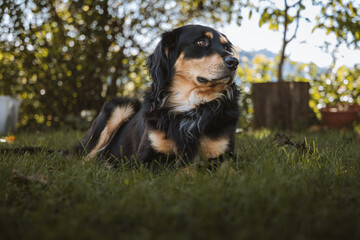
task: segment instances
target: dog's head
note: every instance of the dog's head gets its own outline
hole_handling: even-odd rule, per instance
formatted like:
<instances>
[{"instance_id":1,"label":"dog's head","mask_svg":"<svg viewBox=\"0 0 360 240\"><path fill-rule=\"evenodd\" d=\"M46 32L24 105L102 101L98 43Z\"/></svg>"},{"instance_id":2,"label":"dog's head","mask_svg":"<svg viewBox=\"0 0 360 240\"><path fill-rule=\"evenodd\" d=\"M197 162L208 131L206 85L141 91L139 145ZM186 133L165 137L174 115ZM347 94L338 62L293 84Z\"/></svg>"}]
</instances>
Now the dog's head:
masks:
<instances>
[{"instance_id":1,"label":"dog's head","mask_svg":"<svg viewBox=\"0 0 360 240\"><path fill-rule=\"evenodd\" d=\"M226 96L230 97L229 90L234 81L235 72L238 65L238 60L233 46L226 36L209 27L197 25L188 25L176 29L163 35L153 54L148 58L148 64L153 82L152 91L156 96L154 98L171 108L177 112L185 112L190 110L203 103Z\"/></svg>"}]
</instances>

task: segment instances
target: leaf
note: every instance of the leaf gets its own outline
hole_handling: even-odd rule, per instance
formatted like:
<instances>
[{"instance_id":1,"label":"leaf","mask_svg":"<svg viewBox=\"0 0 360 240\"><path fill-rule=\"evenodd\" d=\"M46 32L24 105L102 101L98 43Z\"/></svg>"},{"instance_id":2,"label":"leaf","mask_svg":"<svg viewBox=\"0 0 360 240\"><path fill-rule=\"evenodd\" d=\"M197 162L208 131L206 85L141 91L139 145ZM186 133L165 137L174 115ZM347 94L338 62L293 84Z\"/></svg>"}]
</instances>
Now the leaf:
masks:
<instances>
[{"instance_id":1,"label":"leaf","mask_svg":"<svg viewBox=\"0 0 360 240\"><path fill-rule=\"evenodd\" d=\"M274 22L270 22L269 27L270 31L271 30L277 31L279 29L279 25L277 24L272 23Z\"/></svg>"},{"instance_id":2,"label":"leaf","mask_svg":"<svg viewBox=\"0 0 360 240\"><path fill-rule=\"evenodd\" d=\"M251 19L252 15L253 11L252 13L252 10L250 10L248 19Z\"/></svg>"}]
</instances>

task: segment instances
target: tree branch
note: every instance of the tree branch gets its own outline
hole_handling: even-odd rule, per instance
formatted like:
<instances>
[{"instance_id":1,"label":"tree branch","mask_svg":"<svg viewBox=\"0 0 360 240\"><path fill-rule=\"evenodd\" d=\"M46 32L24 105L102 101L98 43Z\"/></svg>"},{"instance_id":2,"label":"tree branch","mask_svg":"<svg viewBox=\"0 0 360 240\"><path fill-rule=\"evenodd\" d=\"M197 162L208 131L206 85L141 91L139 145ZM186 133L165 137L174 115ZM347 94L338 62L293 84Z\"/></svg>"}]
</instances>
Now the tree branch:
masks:
<instances>
[{"instance_id":1,"label":"tree branch","mask_svg":"<svg viewBox=\"0 0 360 240\"><path fill-rule=\"evenodd\" d=\"M293 36L288 40L287 39L287 43L291 42L296 36L299 26L300 17L300 13L301 9L299 8L297 12L296 19L296 25ZM297 3L293 4L290 8L294 7L302 2L302 0L299 0Z\"/></svg>"},{"instance_id":2,"label":"tree branch","mask_svg":"<svg viewBox=\"0 0 360 240\"><path fill-rule=\"evenodd\" d=\"M291 42L296 36L299 26L299 19L300 21L299 10L298 12L296 21L296 25L293 36L289 39L288 38L287 43Z\"/></svg>"}]
</instances>

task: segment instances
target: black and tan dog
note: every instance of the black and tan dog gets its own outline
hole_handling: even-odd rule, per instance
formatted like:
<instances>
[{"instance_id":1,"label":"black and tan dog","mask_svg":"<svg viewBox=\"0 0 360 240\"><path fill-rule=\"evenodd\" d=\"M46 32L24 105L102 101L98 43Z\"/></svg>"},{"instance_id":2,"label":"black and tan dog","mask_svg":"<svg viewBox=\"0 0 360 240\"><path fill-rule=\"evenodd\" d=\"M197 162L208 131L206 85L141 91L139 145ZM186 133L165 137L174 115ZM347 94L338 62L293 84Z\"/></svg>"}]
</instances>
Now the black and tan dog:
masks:
<instances>
[{"instance_id":1,"label":"black and tan dog","mask_svg":"<svg viewBox=\"0 0 360 240\"><path fill-rule=\"evenodd\" d=\"M147 164L154 161L169 160L179 163L193 161L198 158L211 160L221 158L225 154L231 154L234 149L235 134L239 113L239 108L238 104L239 92L234 82L235 75L238 63L233 46L225 36L212 28L198 25L188 25L163 34L154 52L148 59L148 67L153 82L146 94L142 103L135 99L123 98L115 99L105 104L100 113L94 121L91 128L78 146L78 151L83 152L87 155L85 159L89 160L96 155L103 159L130 159L134 157L137 161Z\"/></svg>"}]
</instances>

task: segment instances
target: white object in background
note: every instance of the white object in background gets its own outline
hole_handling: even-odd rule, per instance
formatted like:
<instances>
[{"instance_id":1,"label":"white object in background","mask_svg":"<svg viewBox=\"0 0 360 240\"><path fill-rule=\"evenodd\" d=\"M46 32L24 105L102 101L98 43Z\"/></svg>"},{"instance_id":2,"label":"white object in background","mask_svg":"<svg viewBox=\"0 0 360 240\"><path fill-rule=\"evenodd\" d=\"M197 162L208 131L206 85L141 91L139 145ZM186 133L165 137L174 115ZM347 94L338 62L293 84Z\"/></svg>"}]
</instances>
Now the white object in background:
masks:
<instances>
[{"instance_id":1,"label":"white object in background","mask_svg":"<svg viewBox=\"0 0 360 240\"><path fill-rule=\"evenodd\" d=\"M21 103L21 100L7 96L0 96L0 135L4 135L15 130L18 119L19 108Z\"/></svg>"}]
</instances>

